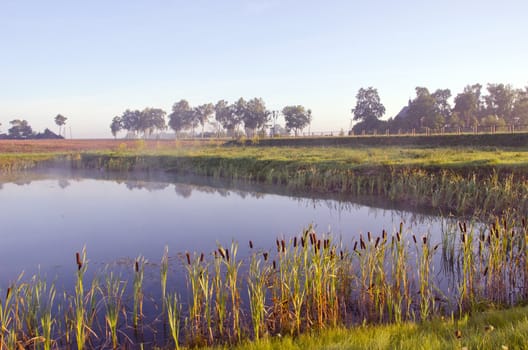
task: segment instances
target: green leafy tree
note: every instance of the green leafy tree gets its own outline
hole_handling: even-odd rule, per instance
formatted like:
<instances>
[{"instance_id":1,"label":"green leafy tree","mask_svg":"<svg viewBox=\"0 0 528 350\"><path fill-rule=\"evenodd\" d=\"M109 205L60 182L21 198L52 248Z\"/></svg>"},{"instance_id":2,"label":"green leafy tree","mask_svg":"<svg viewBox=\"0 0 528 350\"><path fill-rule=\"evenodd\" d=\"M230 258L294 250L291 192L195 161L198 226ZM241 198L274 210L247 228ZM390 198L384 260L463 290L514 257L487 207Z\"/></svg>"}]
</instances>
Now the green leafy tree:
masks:
<instances>
[{"instance_id":1,"label":"green leafy tree","mask_svg":"<svg viewBox=\"0 0 528 350\"><path fill-rule=\"evenodd\" d=\"M121 115L122 128L135 135L139 132L141 131L141 111L137 110L128 110L128 109Z\"/></svg>"},{"instance_id":2,"label":"green leafy tree","mask_svg":"<svg viewBox=\"0 0 528 350\"><path fill-rule=\"evenodd\" d=\"M286 130L294 130L296 137L299 132L311 123L312 118L311 109L305 110L304 106L298 105L294 106L287 106L283 108L282 113L284 117L286 124Z\"/></svg>"},{"instance_id":3,"label":"green leafy tree","mask_svg":"<svg viewBox=\"0 0 528 350\"><path fill-rule=\"evenodd\" d=\"M113 136L116 138L117 133L123 129L121 117L117 116L115 116L112 120L111 125L110 123L110 128Z\"/></svg>"},{"instance_id":4,"label":"green leafy tree","mask_svg":"<svg viewBox=\"0 0 528 350\"><path fill-rule=\"evenodd\" d=\"M474 84L465 87L463 92L458 94L455 98L453 111L457 116L457 120L449 121L450 126L472 127L478 125L478 121L482 111L481 91L482 85L478 84ZM460 120L463 125L460 125Z\"/></svg>"},{"instance_id":5,"label":"green leafy tree","mask_svg":"<svg viewBox=\"0 0 528 350\"><path fill-rule=\"evenodd\" d=\"M202 138L204 135L204 129L205 125L210 119L215 111L214 105L210 103L206 103L208 104L204 104L194 107L192 111L193 117L201 126L201 130Z\"/></svg>"},{"instance_id":6,"label":"green leafy tree","mask_svg":"<svg viewBox=\"0 0 528 350\"><path fill-rule=\"evenodd\" d=\"M162 130L166 129L165 118L166 112L161 109L157 108L145 108L140 114L138 130L142 131L145 137L149 136L156 130Z\"/></svg>"},{"instance_id":7,"label":"green leafy tree","mask_svg":"<svg viewBox=\"0 0 528 350\"><path fill-rule=\"evenodd\" d=\"M66 124L67 118L60 114L58 114L55 118L54 120L57 126L58 124L59 128L59 132L58 130L59 136L61 135L61 131L62 127ZM64 129L63 132L64 134Z\"/></svg>"},{"instance_id":8,"label":"green leafy tree","mask_svg":"<svg viewBox=\"0 0 528 350\"><path fill-rule=\"evenodd\" d=\"M178 133L191 127L192 123L192 110L188 102L184 98L174 104L172 107L172 112L168 116L169 120L168 124L170 128L174 130L177 138Z\"/></svg>"},{"instance_id":9,"label":"green leafy tree","mask_svg":"<svg viewBox=\"0 0 528 350\"><path fill-rule=\"evenodd\" d=\"M484 99L486 107L486 115L495 115L499 118L503 119L509 124L514 123L513 116L513 112L515 97L515 92L511 86L512 85L496 84L487 84L488 95L484 95Z\"/></svg>"},{"instance_id":10,"label":"green leafy tree","mask_svg":"<svg viewBox=\"0 0 528 350\"><path fill-rule=\"evenodd\" d=\"M437 105L437 101L427 88L423 87L416 87L416 98L409 103L408 116L411 129L412 128L428 128L437 129L443 127L445 124L445 118L440 112L441 108Z\"/></svg>"},{"instance_id":11,"label":"green leafy tree","mask_svg":"<svg viewBox=\"0 0 528 350\"><path fill-rule=\"evenodd\" d=\"M248 136L253 136L257 129L263 128L269 120L270 112L266 109L265 104L262 98L254 98L249 100L245 106L245 111L242 120Z\"/></svg>"},{"instance_id":12,"label":"green leafy tree","mask_svg":"<svg viewBox=\"0 0 528 350\"><path fill-rule=\"evenodd\" d=\"M236 105L230 105L227 101L223 100L219 100L214 107L215 111L215 120L221 124L223 128L227 131L228 136L235 136L235 131L241 122L240 116L236 113Z\"/></svg>"},{"instance_id":13,"label":"green leafy tree","mask_svg":"<svg viewBox=\"0 0 528 350\"><path fill-rule=\"evenodd\" d=\"M528 87L526 87L525 90L518 90L512 113L513 119L515 123L520 125L527 126L528 124Z\"/></svg>"},{"instance_id":14,"label":"green leafy tree","mask_svg":"<svg viewBox=\"0 0 528 350\"><path fill-rule=\"evenodd\" d=\"M356 96L357 101L355 107L351 111L353 115L353 120L361 121L374 120L374 119L378 120L384 115L385 111L385 107L381 102L378 93L377 89L370 87L366 88L368 89L360 88Z\"/></svg>"},{"instance_id":15,"label":"green leafy tree","mask_svg":"<svg viewBox=\"0 0 528 350\"><path fill-rule=\"evenodd\" d=\"M26 120L15 119L11 121L10 122L11 127L8 131L8 134L10 138L17 139L29 139L33 137L34 135L32 128Z\"/></svg>"}]
</instances>

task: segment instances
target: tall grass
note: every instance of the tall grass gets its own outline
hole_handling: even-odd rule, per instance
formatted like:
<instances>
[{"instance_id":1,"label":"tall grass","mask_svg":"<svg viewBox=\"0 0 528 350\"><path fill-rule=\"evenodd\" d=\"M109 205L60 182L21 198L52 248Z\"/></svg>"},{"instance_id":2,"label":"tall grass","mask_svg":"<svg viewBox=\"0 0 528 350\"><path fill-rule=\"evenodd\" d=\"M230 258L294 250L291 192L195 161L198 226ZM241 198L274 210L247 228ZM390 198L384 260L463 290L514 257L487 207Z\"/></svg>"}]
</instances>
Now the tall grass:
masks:
<instances>
[{"instance_id":1,"label":"tall grass","mask_svg":"<svg viewBox=\"0 0 528 350\"><path fill-rule=\"evenodd\" d=\"M317 234L311 226L293 238L277 237L273 251L259 249L250 244L250 255L245 259L238 258L238 245L233 241L228 248L219 244L212 254L186 252L181 255L188 287L184 290L166 292L166 281L171 273L167 250L163 256L159 274L161 293L165 298L159 302L164 316L161 321L170 331L166 338L153 338L162 345L168 344L172 347L222 344L231 346L249 339L260 340L286 334L298 335L324 329L360 324L395 323L403 326L408 320L423 322L435 319L438 315L464 317L489 305L503 307L528 301L527 239L528 235L526 220L517 221L517 215L506 214L495 218L487 225L461 222L458 226L446 226L443 239L436 243L427 234L420 236L405 231L403 223L391 233L385 232L360 234L357 241L347 244L329 234ZM135 340L128 335L141 325L142 329L151 330L159 326L160 318L143 313L145 259L141 256L135 260L132 275L134 305L123 302L128 276L123 277L109 270L103 272L105 283L101 286L94 282L86 289L87 257L84 249L76 256L77 276L72 294L66 292L57 302L55 287L36 276L28 282L11 283L0 299L0 348L33 347L47 349L75 347L79 349L109 346L113 348L135 346ZM436 259L452 265L442 270L449 272L440 278L433 264ZM448 284L454 288L443 289L442 278L453 278ZM178 295L189 295L185 300Z\"/></svg>"}]
</instances>

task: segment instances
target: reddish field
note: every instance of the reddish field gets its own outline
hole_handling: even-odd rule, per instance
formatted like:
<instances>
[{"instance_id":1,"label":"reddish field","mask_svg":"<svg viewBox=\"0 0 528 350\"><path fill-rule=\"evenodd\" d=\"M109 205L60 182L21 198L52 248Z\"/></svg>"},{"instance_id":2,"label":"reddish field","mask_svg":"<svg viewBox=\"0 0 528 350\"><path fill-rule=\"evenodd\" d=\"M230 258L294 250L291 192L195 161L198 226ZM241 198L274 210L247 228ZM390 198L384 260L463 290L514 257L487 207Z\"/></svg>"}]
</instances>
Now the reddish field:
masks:
<instances>
[{"instance_id":1,"label":"reddish field","mask_svg":"<svg viewBox=\"0 0 528 350\"><path fill-rule=\"evenodd\" d=\"M123 148L125 144L127 149L135 149L139 148L150 149L166 149L189 146L196 146L205 143L210 144L216 141L195 139L195 140L137 140L125 140L121 139L117 140L109 139L86 139L84 140L0 140L0 153L39 153L62 152L73 152L103 150L115 150Z\"/></svg>"}]
</instances>

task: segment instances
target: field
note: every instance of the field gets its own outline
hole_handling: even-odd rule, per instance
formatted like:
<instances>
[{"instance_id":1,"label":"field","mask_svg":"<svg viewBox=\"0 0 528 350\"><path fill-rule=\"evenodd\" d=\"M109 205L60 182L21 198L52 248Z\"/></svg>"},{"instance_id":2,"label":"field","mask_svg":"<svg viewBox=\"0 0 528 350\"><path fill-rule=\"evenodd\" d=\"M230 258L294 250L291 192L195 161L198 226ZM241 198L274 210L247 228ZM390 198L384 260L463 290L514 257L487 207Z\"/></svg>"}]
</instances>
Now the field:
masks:
<instances>
[{"instance_id":1,"label":"field","mask_svg":"<svg viewBox=\"0 0 528 350\"><path fill-rule=\"evenodd\" d=\"M481 313L484 309L510 307L528 301L528 240L526 220L528 209L528 149L521 134L505 147L507 136L501 135L492 147L478 144L487 140L462 136L459 143L435 137L430 144L421 138L414 144L395 144L398 137L384 139L392 146L374 146L359 141L329 145L325 138L274 141L264 147L266 140L226 144L217 140L149 141L139 140L0 141L0 168L4 173L50 165L125 171L159 170L271 184L301 191L377 196L391 203L406 203L415 207L427 207L470 220L478 218L488 227L480 230L461 224L439 243L401 231L361 237L350 250L345 248L331 236L318 236L309 229L297 237L277 242L277 250L273 257L257 250L248 261L236 260L236 246L220 247L211 254L188 252L180 257L186 272L191 302L184 305L173 291L166 291L168 261L166 253L159 264L163 299L157 302L173 339L172 346L240 345L244 348L391 348L520 348L528 346L524 331L527 327L523 308ZM133 282L133 308L123 312L129 319L121 318L123 291L121 282L108 272L103 277L104 285L84 286L83 278L86 266L84 252L76 256L79 270L75 292L65 298L63 308L70 310L62 315L62 325L54 324L55 332L61 333L60 344L90 346L94 324L105 330L94 344L116 347L124 338L123 322L135 331L141 327L143 264L140 256L136 261ZM11 286L0 306L0 344L38 344L51 349L60 341L49 342L43 332L51 329L50 313L55 291L40 280ZM440 255L451 264L456 283L450 303L438 294L439 287L432 282L431 265L435 255ZM240 313L241 295L247 291L246 315ZM243 290L239 271L243 263L248 272ZM97 316L89 305L102 305Z\"/></svg>"}]
</instances>

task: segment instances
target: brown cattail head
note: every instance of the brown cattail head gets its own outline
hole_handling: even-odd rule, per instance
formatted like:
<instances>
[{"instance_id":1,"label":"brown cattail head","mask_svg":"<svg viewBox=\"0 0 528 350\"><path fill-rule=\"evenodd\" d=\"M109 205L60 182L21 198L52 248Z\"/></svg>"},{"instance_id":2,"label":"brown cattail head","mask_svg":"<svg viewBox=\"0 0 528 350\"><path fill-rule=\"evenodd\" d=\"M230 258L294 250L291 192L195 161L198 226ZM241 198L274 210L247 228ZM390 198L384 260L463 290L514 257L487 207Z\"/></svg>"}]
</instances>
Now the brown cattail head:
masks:
<instances>
[{"instance_id":1,"label":"brown cattail head","mask_svg":"<svg viewBox=\"0 0 528 350\"><path fill-rule=\"evenodd\" d=\"M427 243L427 237L425 236L422 237L423 243L425 246Z\"/></svg>"},{"instance_id":2,"label":"brown cattail head","mask_svg":"<svg viewBox=\"0 0 528 350\"><path fill-rule=\"evenodd\" d=\"M457 223L459 224L459 228L461 232L464 232L464 227L462 223L461 222Z\"/></svg>"},{"instance_id":3,"label":"brown cattail head","mask_svg":"<svg viewBox=\"0 0 528 350\"><path fill-rule=\"evenodd\" d=\"M464 243L465 245L466 240L466 236L463 232L461 235L461 239L462 243Z\"/></svg>"},{"instance_id":4,"label":"brown cattail head","mask_svg":"<svg viewBox=\"0 0 528 350\"><path fill-rule=\"evenodd\" d=\"M439 248L440 244L436 244L433 249L433 251L435 251Z\"/></svg>"},{"instance_id":5,"label":"brown cattail head","mask_svg":"<svg viewBox=\"0 0 528 350\"><path fill-rule=\"evenodd\" d=\"M135 272L139 272L139 263L137 259L135 262Z\"/></svg>"},{"instance_id":6,"label":"brown cattail head","mask_svg":"<svg viewBox=\"0 0 528 350\"><path fill-rule=\"evenodd\" d=\"M377 248L380 240L380 237L377 237L375 243L375 248Z\"/></svg>"},{"instance_id":7,"label":"brown cattail head","mask_svg":"<svg viewBox=\"0 0 528 350\"><path fill-rule=\"evenodd\" d=\"M76 252L76 261L78 268L79 271L82 267L82 262L80 257L80 253L78 252Z\"/></svg>"},{"instance_id":8,"label":"brown cattail head","mask_svg":"<svg viewBox=\"0 0 528 350\"><path fill-rule=\"evenodd\" d=\"M276 262L277 261L273 260L272 264L274 271L276 268Z\"/></svg>"},{"instance_id":9,"label":"brown cattail head","mask_svg":"<svg viewBox=\"0 0 528 350\"><path fill-rule=\"evenodd\" d=\"M367 233L368 240L370 243L371 239L371 233L369 230Z\"/></svg>"},{"instance_id":10,"label":"brown cattail head","mask_svg":"<svg viewBox=\"0 0 528 350\"><path fill-rule=\"evenodd\" d=\"M279 242L278 237L276 240L277 252L280 252L281 251L280 240Z\"/></svg>"},{"instance_id":11,"label":"brown cattail head","mask_svg":"<svg viewBox=\"0 0 528 350\"><path fill-rule=\"evenodd\" d=\"M267 252L263 252L263 256L265 261L267 261L268 257L268 253Z\"/></svg>"},{"instance_id":12,"label":"brown cattail head","mask_svg":"<svg viewBox=\"0 0 528 350\"><path fill-rule=\"evenodd\" d=\"M401 236L399 232L397 234L396 232L396 237L398 242L402 241L401 240Z\"/></svg>"},{"instance_id":13,"label":"brown cattail head","mask_svg":"<svg viewBox=\"0 0 528 350\"><path fill-rule=\"evenodd\" d=\"M483 275L486 276L488 271L488 267L486 265L485 271L484 269Z\"/></svg>"},{"instance_id":14,"label":"brown cattail head","mask_svg":"<svg viewBox=\"0 0 528 350\"><path fill-rule=\"evenodd\" d=\"M382 238L385 240L387 236L387 233L384 229L382 232Z\"/></svg>"},{"instance_id":15,"label":"brown cattail head","mask_svg":"<svg viewBox=\"0 0 528 350\"><path fill-rule=\"evenodd\" d=\"M296 246L297 248L297 238L295 235L293 242L294 249Z\"/></svg>"},{"instance_id":16,"label":"brown cattail head","mask_svg":"<svg viewBox=\"0 0 528 350\"><path fill-rule=\"evenodd\" d=\"M252 240L249 240L249 245L250 249L253 249L253 244Z\"/></svg>"},{"instance_id":17,"label":"brown cattail head","mask_svg":"<svg viewBox=\"0 0 528 350\"><path fill-rule=\"evenodd\" d=\"M340 250L340 259L343 260L344 258L344 254L342 250Z\"/></svg>"},{"instance_id":18,"label":"brown cattail head","mask_svg":"<svg viewBox=\"0 0 528 350\"><path fill-rule=\"evenodd\" d=\"M526 219L523 217L521 220L522 225L523 229L526 229Z\"/></svg>"},{"instance_id":19,"label":"brown cattail head","mask_svg":"<svg viewBox=\"0 0 528 350\"><path fill-rule=\"evenodd\" d=\"M229 248L228 250L226 247L225 252L227 262L231 261L230 260Z\"/></svg>"},{"instance_id":20,"label":"brown cattail head","mask_svg":"<svg viewBox=\"0 0 528 350\"><path fill-rule=\"evenodd\" d=\"M400 222L399 231L400 235L403 231L403 222Z\"/></svg>"},{"instance_id":21,"label":"brown cattail head","mask_svg":"<svg viewBox=\"0 0 528 350\"><path fill-rule=\"evenodd\" d=\"M204 253L202 252L200 256L200 262L203 262L204 260Z\"/></svg>"},{"instance_id":22,"label":"brown cattail head","mask_svg":"<svg viewBox=\"0 0 528 350\"><path fill-rule=\"evenodd\" d=\"M7 288L6 297L6 301L9 297L11 292L11 287L9 287Z\"/></svg>"},{"instance_id":23,"label":"brown cattail head","mask_svg":"<svg viewBox=\"0 0 528 350\"><path fill-rule=\"evenodd\" d=\"M412 237L415 244L417 243L417 241L415 235L412 236Z\"/></svg>"},{"instance_id":24,"label":"brown cattail head","mask_svg":"<svg viewBox=\"0 0 528 350\"><path fill-rule=\"evenodd\" d=\"M489 234L487 238L487 242L489 246L491 243L491 234Z\"/></svg>"},{"instance_id":25,"label":"brown cattail head","mask_svg":"<svg viewBox=\"0 0 528 350\"><path fill-rule=\"evenodd\" d=\"M225 253L223 248L221 246L219 249L218 247L218 252L221 256L224 260L225 258Z\"/></svg>"},{"instance_id":26,"label":"brown cattail head","mask_svg":"<svg viewBox=\"0 0 528 350\"><path fill-rule=\"evenodd\" d=\"M304 237L303 237L301 237L301 244L304 249L305 246L305 242L306 244L305 239Z\"/></svg>"},{"instance_id":27,"label":"brown cattail head","mask_svg":"<svg viewBox=\"0 0 528 350\"><path fill-rule=\"evenodd\" d=\"M321 249L321 240L317 240L317 250L320 251Z\"/></svg>"},{"instance_id":28,"label":"brown cattail head","mask_svg":"<svg viewBox=\"0 0 528 350\"><path fill-rule=\"evenodd\" d=\"M357 243L359 242L355 241L353 249L355 252L357 249Z\"/></svg>"},{"instance_id":29,"label":"brown cattail head","mask_svg":"<svg viewBox=\"0 0 528 350\"><path fill-rule=\"evenodd\" d=\"M189 252L186 252L186 257L188 265L191 265L191 261Z\"/></svg>"},{"instance_id":30,"label":"brown cattail head","mask_svg":"<svg viewBox=\"0 0 528 350\"><path fill-rule=\"evenodd\" d=\"M463 227L465 234L467 231L466 222L463 223Z\"/></svg>"},{"instance_id":31,"label":"brown cattail head","mask_svg":"<svg viewBox=\"0 0 528 350\"><path fill-rule=\"evenodd\" d=\"M281 241L281 249L284 254L285 251L285 241L283 238Z\"/></svg>"}]
</instances>

